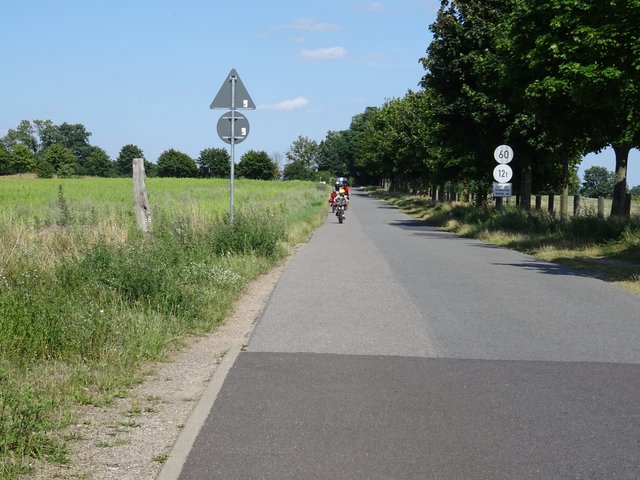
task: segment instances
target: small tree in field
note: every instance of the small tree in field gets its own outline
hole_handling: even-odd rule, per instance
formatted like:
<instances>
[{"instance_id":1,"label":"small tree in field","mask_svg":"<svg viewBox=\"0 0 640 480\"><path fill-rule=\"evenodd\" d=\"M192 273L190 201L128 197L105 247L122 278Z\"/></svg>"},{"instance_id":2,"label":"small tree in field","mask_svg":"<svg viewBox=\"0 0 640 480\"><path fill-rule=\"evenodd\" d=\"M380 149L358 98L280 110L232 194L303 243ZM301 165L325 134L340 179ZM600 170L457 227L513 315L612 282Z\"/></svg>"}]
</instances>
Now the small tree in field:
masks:
<instances>
[{"instance_id":1,"label":"small tree in field","mask_svg":"<svg viewBox=\"0 0 640 480\"><path fill-rule=\"evenodd\" d=\"M199 157L196 161L199 171L200 176L206 178L229 178L230 176L231 162L230 157L226 149L220 148L208 148L201 151Z\"/></svg>"},{"instance_id":2,"label":"small tree in field","mask_svg":"<svg viewBox=\"0 0 640 480\"><path fill-rule=\"evenodd\" d=\"M76 173L77 162L74 153L69 149L59 144L54 144L45 150L42 156L43 161L51 166L56 175L61 178L66 178L74 176Z\"/></svg>"},{"instance_id":3,"label":"small tree in field","mask_svg":"<svg viewBox=\"0 0 640 480\"><path fill-rule=\"evenodd\" d=\"M159 158L157 164L157 173L159 177L194 178L198 176L198 169L194 160L186 154L173 149L169 149L162 153Z\"/></svg>"},{"instance_id":4,"label":"small tree in field","mask_svg":"<svg viewBox=\"0 0 640 480\"><path fill-rule=\"evenodd\" d=\"M86 167L85 165L86 174L91 176L106 177L111 177L115 176L115 163L111 160L106 152L101 147L92 147L91 150L86 159Z\"/></svg>"},{"instance_id":5,"label":"small tree in field","mask_svg":"<svg viewBox=\"0 0 640 480\"><path fill-rule=\"evenodd\" d=\"M237 167L237 176L252 179L271 180L275 179L278 171L277 166L271 159L266 152L250 150L243 155Z\"/></svg>"},{"instance_id":6,"label":"small tree in field","mask_svg":"<svg viewBox=\"0 0 640 480\"><path fill-rule=\"evenodd\" d=\"M144 158L143 151L137 145L129 144L122 147L116 160L116 165L117 173L122 176L132 176L132 166L134 158ZM147 162L145 162L145 170L148 167Z\"/></svg>"},{"instance_id":7,"label":"small tree in field","mask_svg":"<svg viewBox=\"0 0 640 480\"><path fill-rule=\"evenodd\" d=\"M11 170L15 173L24 173L33 171L35 167L35 157L32 151L24 144L18 144L14 147L10 157L10 162Z\"/></svg>"},{"instance_id":8,"label":"small tree in field","mask_svg":"<svg viewBox=\"0 0 640 480\"><path fill-rule=\"evenodd\" d=\"M609 171L604 167L598 166L594 166L584 171L584 180L582 184L581 193L583 196L592 198L603 197L611 198L615 179L615 174Z\"/></svg>"}]
</instances>

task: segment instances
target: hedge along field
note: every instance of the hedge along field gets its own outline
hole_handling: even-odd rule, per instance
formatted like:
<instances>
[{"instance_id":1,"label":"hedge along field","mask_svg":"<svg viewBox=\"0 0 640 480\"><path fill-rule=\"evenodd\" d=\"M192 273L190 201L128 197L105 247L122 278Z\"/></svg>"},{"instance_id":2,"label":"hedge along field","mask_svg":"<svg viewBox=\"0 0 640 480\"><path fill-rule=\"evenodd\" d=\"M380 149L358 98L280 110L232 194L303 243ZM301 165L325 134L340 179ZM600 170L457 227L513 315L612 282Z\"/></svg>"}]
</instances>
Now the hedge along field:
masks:
<instances>
[{"instance_id":1,"label":"hedge along field","mask_svg":"<svg viewBox=\"0 0 640 480\"><path fill-rule=\"evenodd\" d=\"M26 471L32 457L58 462L68 462L65 443L55 431L73 421L74 407L81 403L101 404L126 393L126 387L139 380L144 361L160 359L187 336L208 332L224 321L235 300L248 282L274 265L293 244L304 241L326 216L326 189L310 182L235 181L234 224L229 223L229 180L147 179L147 187L152 216L152 232L147 236L137 229L133 209L133 185L131 179L0 179L0 478L15 478Z\"/></svg>"}]
</instances>

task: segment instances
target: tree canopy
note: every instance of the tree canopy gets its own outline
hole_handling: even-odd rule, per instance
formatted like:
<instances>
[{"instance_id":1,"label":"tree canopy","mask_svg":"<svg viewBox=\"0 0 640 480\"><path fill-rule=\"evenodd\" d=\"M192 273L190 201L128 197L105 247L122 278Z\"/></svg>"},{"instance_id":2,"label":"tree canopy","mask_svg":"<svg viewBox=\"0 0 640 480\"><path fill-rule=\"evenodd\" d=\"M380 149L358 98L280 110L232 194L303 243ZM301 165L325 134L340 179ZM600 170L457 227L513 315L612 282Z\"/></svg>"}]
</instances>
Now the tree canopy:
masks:
<instances>
[{"instance_id":1,"label":"tree canopy","mask_svg":"<svg viewBox=\"0 0 640 480\"><path fill-rule=\"evenodd\" d=\"M116 165L117 173L122 176L131 176L133 168L133 160L136 158L144 158L143 150L136 145L132 144L128 144L123 146L120 151L116 160Z\"/></svg>"},{"instance_id":2,"label":"tree canopy","mask_svg":"<svg viewBox=\"0 0 640 480\"><path fill-rule=\"evenodd\" d=\"M230 156L226 149L222 148L208 148L201 151L199 156L196 162L198 166L199 174L202 178L230 178L231 162Z\"/></svg>"},{"instance_id":3,"label":"tree canopy","mask_svg":"<svg viewBox=\"0 0 640 480\"><path fill-rule=\"evenodd\" d=\"M312 180L318 169L319 146L317 142L306 137L299 136L292 144L286 155L288 162L285 166L283 172L283 178L286 180Z\"/></svg>"},{"instance_id":4,"label":"tree canopy","mask_svg":"<svg viewBox=\"0 0 640 480\"><path fill-rule=\"evenodd\" d=\"M187 154L174 149L169 149L160 154L157 164L157 175L160 177L174 177L178 178L197 177L198 169L195 161Z\"/></svg>"},{"instance_id":5,"label":"tree canopy","mask_svg":"<svg viewBox=\"0 0 640 480\"><path fill-rule=\"evenodd\" d=\"M612 197L615 175L604 167L598 166L594 166L584 171L584 179L580 193L585 196L590 198L605 197Z\"/></svg>"},{"instance_id":6,"label":"tree canopy","mask_svg":"<svg viewBox=\"0 0 640 480\"><path fill-rule=\"evenodd\" d=\"M278 170L276 165L265 151L261 151L250 150L242 155L235 171L235 176L241 177L249 179L270 180L275 179Z\"/></svg>"}]
</instances>

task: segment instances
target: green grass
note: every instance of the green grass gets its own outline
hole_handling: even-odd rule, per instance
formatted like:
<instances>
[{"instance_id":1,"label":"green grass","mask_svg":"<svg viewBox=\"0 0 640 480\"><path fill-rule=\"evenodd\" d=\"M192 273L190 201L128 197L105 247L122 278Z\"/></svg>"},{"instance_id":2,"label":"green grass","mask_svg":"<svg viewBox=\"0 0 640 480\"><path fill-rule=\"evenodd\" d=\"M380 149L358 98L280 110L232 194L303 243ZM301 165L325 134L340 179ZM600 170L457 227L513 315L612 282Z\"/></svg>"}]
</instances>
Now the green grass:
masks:
<instances>
[{"instance_id":1,"label":"green grass","mask_svg":"<svg viewBox=\"0 0 640 480\"><path fill-rule=\"evenodd\" d=\"M558 216L544 210L521 210L508 204L502 213L493 207L477 207L463 203L439 203L427 198L401 194L392 194L372 187L368 194L385 200L426 223L462 236L480 239L487 242L508 247L550 261L567 265L622 287L635 294L640 295L640 215L633 215L629 221L621 221L611 217L600 218L595 210L588 208L579 216L572 216L568 222L562 223Z\"/></svg>"},{"instance_id":2,"label":"green grass","mask_svg":"<svg viewBox=\"0 0 640 480\"><path fill-rule=\"evenodd\" d=\"M147 184L152 212L152 232L147 236L137 229L132 209L133 199L132 181L124 179L73 179L67 180L13 179L0 181L0 437L0 478L12 479L27 471L32 457L63 463L68 461L65 440L54 433L72 421L74 409L78 404L104 404L121 395L142 377L145 361L161 359L171 350L180 347L182 338L213 330L222 323L247 283L273 266L297 243L305 240L326 217L325 190L310 182L264 182L241 180L236 182L234 223L229 222L229 181L201 180L149 179Z\"/></svg>"}]
</instances>

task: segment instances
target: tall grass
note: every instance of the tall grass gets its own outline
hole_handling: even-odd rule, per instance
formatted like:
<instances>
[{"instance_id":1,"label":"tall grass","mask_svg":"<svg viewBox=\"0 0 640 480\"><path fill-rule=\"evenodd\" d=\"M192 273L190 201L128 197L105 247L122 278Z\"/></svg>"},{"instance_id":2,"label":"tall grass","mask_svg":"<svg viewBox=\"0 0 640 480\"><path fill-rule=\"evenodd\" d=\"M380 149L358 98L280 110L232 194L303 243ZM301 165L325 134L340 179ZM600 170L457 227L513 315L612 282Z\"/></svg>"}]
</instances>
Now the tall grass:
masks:
<instances>
[{"instance_id":1,"label":"tall grass","mask_svg":"<svg viewBox=\"0 0 640 480\"><path fill-rule=\"evenodd\" d=\"M65 443L48 434L72 420L73 406L82 403L105 403L137 379L143 362L161 358L171 349L179 346L183 337L210 331L223 322L246 283L268 269L286 253L290 243L303 240L299 231L311 232L326 216L325 192L309 182L236 182L234 224L228 221L228 182L166 179L150 179L148 185L152 214L152 233L144 236L136 227L132 210L132 181L84 179L64 180L2 180L0 203L0 435L0 478L10 479L27 470L30 458L38 457L60 462L67 461Z\"/></svg>"}]
</instances>

